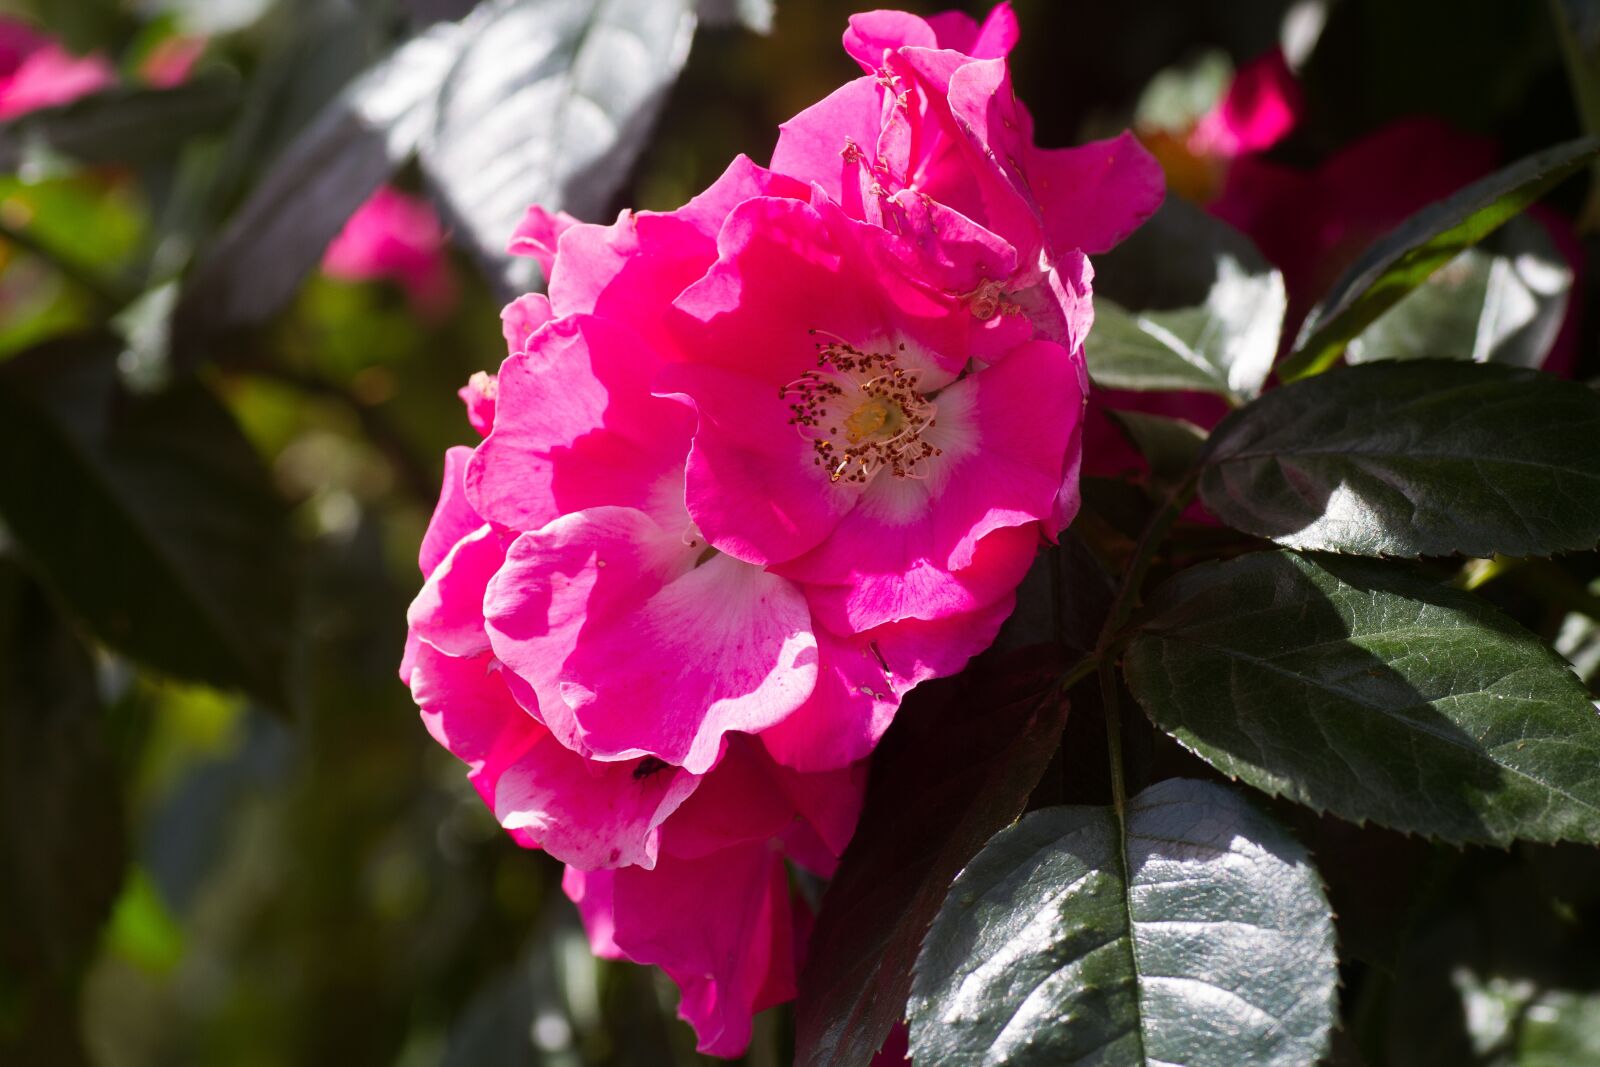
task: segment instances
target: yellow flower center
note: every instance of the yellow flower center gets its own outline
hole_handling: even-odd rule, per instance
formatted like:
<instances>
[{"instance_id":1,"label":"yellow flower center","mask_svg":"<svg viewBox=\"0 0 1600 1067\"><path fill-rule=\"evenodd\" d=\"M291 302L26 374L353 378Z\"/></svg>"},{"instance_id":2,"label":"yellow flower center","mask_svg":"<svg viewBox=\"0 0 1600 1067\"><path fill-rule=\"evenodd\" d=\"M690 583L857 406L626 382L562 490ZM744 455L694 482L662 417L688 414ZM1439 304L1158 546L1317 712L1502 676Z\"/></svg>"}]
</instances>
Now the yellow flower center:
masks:
<instances>
[{"instance_id":1,"label":"yellow flower center","mask_svg":"<svg viewBox=\"0 0 1600 1067\"><path fill-rule=\"evenodd\" d=\"M881 396L871 396L845 419L845 435L852 445L860 444L869 438L891 438L897 434L907 421L904 411L893 401Z\"/></svg>"}]
</instances>

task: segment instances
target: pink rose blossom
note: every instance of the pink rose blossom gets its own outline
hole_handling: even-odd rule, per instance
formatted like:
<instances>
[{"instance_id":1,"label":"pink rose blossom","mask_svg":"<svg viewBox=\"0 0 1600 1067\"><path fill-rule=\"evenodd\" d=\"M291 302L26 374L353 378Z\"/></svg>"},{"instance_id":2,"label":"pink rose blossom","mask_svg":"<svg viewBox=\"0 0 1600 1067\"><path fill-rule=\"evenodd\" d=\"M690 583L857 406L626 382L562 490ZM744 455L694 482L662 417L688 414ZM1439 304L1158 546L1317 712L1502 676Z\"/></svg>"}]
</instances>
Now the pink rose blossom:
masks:
<instances>
[{"instance_id":1,"label":"pink rose blossom","mask_svg":"<svg viewBox=\"0 0 1600 1067\"><path fill-rule=\"evenodd\" d=\"M115 73L109 62L101 55L75 56L55 41L16 19L0 18L0 119L9 119L38 109L63 105L105 88L115 82Z\"/></svg>"},{"instance_id":2,"label":"pink rose blossom","mask_svg":"<svg viewBox=\"0 0 1600 1067\"><path fill-rule=\"evenodd\" d=\"M852 20L845 46L872 72L787 125L771 171L741 157L703 193L675 212L625 212L609 226L531 208L508 245L543 268L548 292L520 297L501 314L508 356L495 376L476 375L460 393L482 443L448 454L445 486L419 558L426 581L411 608L403 673L434 737L467 763L471 780L507 831L567 863L565 890L578 904L596 954L658 965L677 982L703 1051L734 1056L748 1043L752 1013L791 996L810 912L790 894L786 864L828 877L854 831L867 759L911 687L958 670L992 641L1043 538L1055 535L1075 512L1085 381L1081 344L1091 320L1087 249L1101 250L1135 227L1161 199L1159 170L1131 140L1051 153L1033 147L1028 116L1012 98L1004 58L1017 32L1004 5L987 22L878 12Z\"/></svg>"},{"instance_id":3,"label":"pink rose blossom","mask_svg":"<svg viewBox=\"0 0 1600 1067\"><path fill-rule=\"evenodd\" d=\"M458 296L445 252L445 235L437 214L428 202L383 185L357 209L327 248L321 267L329 276L350 281L388 280L403 288L413 308L425 318L436 319L450 312Z\"/></svg>"}]
</instances>

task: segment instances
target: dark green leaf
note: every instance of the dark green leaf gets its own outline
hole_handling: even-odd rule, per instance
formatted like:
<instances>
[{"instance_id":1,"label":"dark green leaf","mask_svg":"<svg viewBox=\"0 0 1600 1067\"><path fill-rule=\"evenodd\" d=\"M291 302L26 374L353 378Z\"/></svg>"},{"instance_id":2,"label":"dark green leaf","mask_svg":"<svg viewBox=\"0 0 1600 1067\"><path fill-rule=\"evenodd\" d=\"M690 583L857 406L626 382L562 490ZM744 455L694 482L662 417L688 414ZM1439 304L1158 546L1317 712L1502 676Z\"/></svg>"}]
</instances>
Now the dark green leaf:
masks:
<instances>
[{"instance_id":1,"label":"dark green leaf","mask_svg":"<svg viewBox=\"0 0 1600 1067\"><path fill-rule=\"evenodd\" d=\"M910 1012L913 1061L951 1067L982 1064L1225 1067L1306 1067L1325 1053L1335 1016L1336 965L1332 917L1310 857L1288 834L1227 787L1198 781L1170 778L1128 801L1124 824L1110 807L1059 807L1037 811L995 836L955 881L919 958Z\"/></svg>"},{"instance_id":2,"label":"dark green leaf","mask_svg":"<svg viewBox=\"0 0 1600 1067\"><path fill-rule=\"evenodd\" d=\"M1317 373L1331 365L1354 339L1387 310L1465 250L1479 242L1600 154L1600 138L1585 138L1558 145L1517 162L1416 213L1365 251L1335 284L1303 324L1294 354L1279 367L1280 376L1287 381Z\"/></svg>"},{"instance_id":3,"label":"dark green leaf","mask_svg":"<svg viewBox=\"0 0 1600 1067\"><path fill-rule=\"evenodd\" d=\"M1169 198L1157 215L1115 251L1096 261L1096 321L1085 348L1091 376L1099 386L1124 389L1206 391L1239 400L1256 396L1269 373L1277 350L1287 300L1282 279L1240 233L1175 198Z\"/></svg>"},{"instance_id":4,"label":"dark green leaf","mask_svg":"<svg viewBox=\"0 0 1600 1067\"><path fill-rule=\"evenodd\" d=\"M1154 594L1124 660L1128 684L1152 721L1223 772L1270 793L1346 818L1451 841L1505 844L1513 840L1600 842L1600 717L1566 664L1539 640L1470 594L1434 582L1401 565L1270 551L1197 567L1178 575Z\"/></svg>"},{"instance_id":5,"label":"dark green leaf","mask_svg":"<svg viewBox=\"0 0 1600 1067\"><path fill-rule=\"evenodd\" d=\"M1001 628L991 648L1000 651L1012 651L1055 642L1070 655L1087 656L1094 647L1113 600L1114 584L1111 577L1098 563L1076 528L1063 532L1055 546L1040 553L1017 588L1016 607Z\"/></svg>"},{"instance_id":6,"label":"dark green leaf","mask_svg":"<svg viewBox=\"0 0 1600 1067\"><path fill-rule=\"evenodd\" d=\"M236 112L239 95L235 81L226 77L206 77L176 88L116 87L99 92L66 105L30 112L0 125L0 171L15 172L32 151L47 150L89 164L142 162L167 157L192 138L221 129Z\"/></svg>"},{"instance_id":7,"label":"dark green leaf","mask_svg":"<svg viewBox=\"0 0 1600 1067\"><path fill-rule=\"evenodd\" d=\"M124 816L117 768L105 736L92 658L40 589L9 559L0 558L0 723L0 912L6 919L0 926L0 1057L4 1062L70 1065L88 1062L80 1044L76 1002L78 985L118 891L125 862Z\"/></svg>"},{"instance_id":8,"label":"dark green leaf","mask_svg":"<svg viewBox=\"0 0 1600 1067\"><path fill-rule=\"evenodd\" d=\"M131 395L119 382L115 365L117 345L107 338L82 338L43 345L0 366L0 514L16 539L52 585L103 640L164 671L225 685L242 685L272 697L279 693L291 608L286 560L288 542L283 510L253 449L220 402L192 379L153 395Z\"/></svg>"},{"instance_id":9,"label":"dark green leaf","mask_svg":"<svg viewBox=\"0 0 1600 1067\"><path fill-rule=\"evenodd\" d=\"M1443 361L1415 361L1350 367L1275 390L1219 424L1208 444L1199 492L1216 517L1238 529L1296 548L1373 555L1540 555L1595 547L1600 533L1600 396L1590 389L1526 369Z\"/></svg>"},{"instance_id":10,"label":"dark green leaf","mask_svg":"<svg viewBox=\"0 0 1600 1067\"><path fill-rule=\"evenodd\" d=\"M1488 244L1465 251L1389 309L1348 345L1347 359L1352 363L1427 358L1503 363L1538 368L1545 362L1568 314L1573 274L1543 226L1525 216L1512 219Z\"/></svg>"},{"instance_id":11,"label":"dark green leaf","mask_svg":"<svg viewBox=\"0 0 1600 1067\"><path fill-rule=\"evenodd\" d=\"M506 296L527 290L535 280L531 260L509 258L504 249L530 203L592 219L605 212L643 145L658 109L686 59L696 22L693 0L523 0L488 5L441 88L436 121L420 148L425 173Z\"/></svg>"},{"instance_id":12,"label":"dark green leaf","mask_svg":"<svg viewBox=\"0 0 1600 1067\"><path fill-rule=\"evenodd\" d=\"M861 822L822 903L810 944L796 1011L796 1063L810 1067L863 1064L870 1060L904 1010L916 953L953 877L995 831L1017 817L1056 748L1066 717L1066 703L1051 690L1058 671L1051 665L1037 671L997 670L995 678L975 668L955 679L923 686L907 702L875 754Z\"/></svg>"}]
</instances>

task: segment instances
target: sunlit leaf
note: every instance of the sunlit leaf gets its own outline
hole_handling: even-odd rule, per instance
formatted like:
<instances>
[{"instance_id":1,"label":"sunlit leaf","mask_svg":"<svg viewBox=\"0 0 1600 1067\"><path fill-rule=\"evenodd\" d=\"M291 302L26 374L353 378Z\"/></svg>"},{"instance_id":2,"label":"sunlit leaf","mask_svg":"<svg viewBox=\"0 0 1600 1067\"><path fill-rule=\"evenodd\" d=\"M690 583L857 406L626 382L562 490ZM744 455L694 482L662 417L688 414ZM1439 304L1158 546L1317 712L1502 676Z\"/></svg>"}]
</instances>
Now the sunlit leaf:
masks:
<instances>
[{"instance_id":1,"label":"sunlit leaf","mask_svg":"<svg viewBox=\"0 0 1600 1067\"><path fill-rule=\"evenodd\" d=\"M1138 390L1189 390L1215 393L1238 401L1256 396L1269 373L1277 351L1287 300L1283 280L1242 235L1177 198L1170 196L1159 212L1116 250L1096 260L1096 319L1084 349L1092 379L1103 387Z\"/></svg>"},{"instance_id":2,"label":"sunlit leaf","mask_svg":"<svg viewBox=\"0 0 1600 1067\"><path fill-rule=\"evenodd\" d=\"M523 0L486 6L440 90L436 120L420 148L424 171L475 251L509 296L528 289L535 279L529 259L513 260L504 250L529 204L564 210L586 219L602 216L641 149L660 105L686 59L696 23L691 0Z\"/></svg>"},{"instance_id":3,"label":"sunlit leaf","mask_svg":"<svg viewBox=\"0 0 1600 1067\"><path fill-rule=\"evenodd\" d=\"M435 120L437 95L449 70L460 58L471 29L469 21L439 24L413 39L350 85L288 146L222 231L203 251L187 279L175 316L177 341L189 359L195 358L195 346L217 330L263 322L287 302L356 208L413 153Z\"/></svg>"},{"instance_id":4,"label":"sunlit leaf","mask_svg":"<svg viewBox=\"0 0 1600 1067\"><path fill-rule=\"evenodd\" d=\"M954 882L920 956L910 1011L913 1061L949 1065L1054 1065L1065 1064L1305 1067L1323 1055L1335 1018L1336 967L1332 915L1305 849L1232 790L1212 783L1171 778L1128 800L1124 821L1109 807L1056 807L1034 812L994 837Z\"/></svg>"},{"instance_id":5,"label":"sunlit leaf","mask_svg":"<svg viewBox=\"0 0 1600 1067\"><path fill-rule=\"evenodd\" d=\"M1399 301L1350 343L1347 354L1349 362L1429 358L1505 363L1529 367L1541 367L1561 331L1569 311L1573 273L1542 226L1528 217L1512 219L1489 245L1468 249Z\"/></svg>"}]
</instances>

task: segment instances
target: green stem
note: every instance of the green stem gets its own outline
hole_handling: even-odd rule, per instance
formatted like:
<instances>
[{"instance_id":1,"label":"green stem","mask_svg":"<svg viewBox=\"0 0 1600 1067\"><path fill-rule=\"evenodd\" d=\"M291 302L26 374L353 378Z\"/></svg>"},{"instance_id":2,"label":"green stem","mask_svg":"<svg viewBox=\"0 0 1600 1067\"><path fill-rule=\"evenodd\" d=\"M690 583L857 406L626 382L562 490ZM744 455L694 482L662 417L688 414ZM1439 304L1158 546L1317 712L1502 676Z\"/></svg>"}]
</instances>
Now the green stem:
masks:
<instances>
[{"instance_id":1,"label":"green stem","mask_svg":"<svg viewBox=\"0 0 1600 1067\"><path fill-rule=\"evenodd\" d=\"M1096 670L1100 661L1098 656L1092 654L1085 656L1079 660L1058 680L1057 687L1058 691L1063 692L1070 689Z\"/></svg>"},{"instance_id":2,"label":"green stem","mask_svg":"<svg viewBox=\"0 0 1600 1067\"><path fill-rule=\"evenodd\" d=\"M1123 822L1126 800L1126 788L1124 778L1120 705L1114 668L1109 660L1102 660L1098 671L1107 738L1113 805L1119 824Z\"/></svg>"},{"instance_id":3,"label":"green stem","mask_svg":"<svg viewBox=\"0 0 1600 1067\"><path fill-rule=\"evenodd\" d=\"M1142 585L1166 536L1193 498L1198 484L1199 469L1196 465L1172 491L1161 508L1150 520L1142 532L1097 643L1096 656L1102 658L1121 634L1137 605Z\"/></svg>"},{"instance_id":4,"label":"green stem","mask_svg":"<svg viewBox=\"0 0 1600 1067\"><path fill-rule=\"evenodd\" d=\"M1085 657L1063 680L1061 688L1065 690L1092 671L1098 671L1106 729L1114 810L1121 823L1126 801L1126 785L1124 776L1120 706L1115 675L1115 647L1138 602L1141 588L1159 550L1172 527L1193 498L1198 483L1200 467L1196 464L1171 492L1162 506L1150 519L1143 530L1091 655Z\"/></svg>"}]
</instances>

